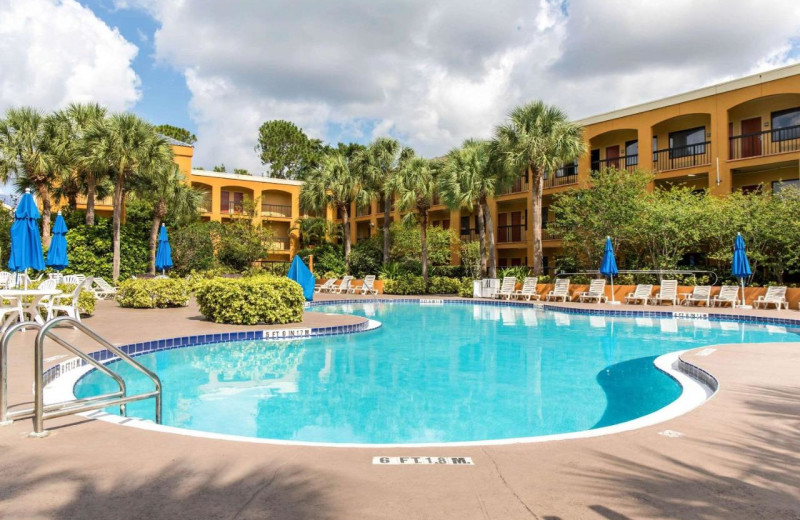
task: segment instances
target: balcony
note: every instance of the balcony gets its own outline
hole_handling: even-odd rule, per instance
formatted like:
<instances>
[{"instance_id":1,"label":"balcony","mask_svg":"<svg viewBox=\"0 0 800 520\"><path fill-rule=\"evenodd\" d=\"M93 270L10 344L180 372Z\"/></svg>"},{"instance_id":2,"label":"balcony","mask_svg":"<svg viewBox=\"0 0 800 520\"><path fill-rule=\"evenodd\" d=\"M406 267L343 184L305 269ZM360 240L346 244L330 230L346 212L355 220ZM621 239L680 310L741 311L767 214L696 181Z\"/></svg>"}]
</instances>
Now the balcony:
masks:
<instances>
[{"instance_id":1,"label":"balcony","mask_svg":"<svg viewBox=\"0 0 800 520\"><path fill-rule=\"evenodd\" d=\"M371 214L371 205L369 206L361 207L357 207L356 210L356 217L370 216Z\"/></svg>"},{"instance_id":2,"label":"balcony","mask_svg":"<svg viewBox=\"0 0 800 520\"><path fill-rule=\"evenodd\" d=\"M468 242L480 239L479 238L479 234L477 229L473 228L462 228L460 231L460 238L462 242Z\"/></svg>"},{"instance_id":3,"label":"balcony","mask_svg":"<svg viewBox=\"0 0 800 520\"><path fill-rule=\"evenodd\" d=\"M711 165L711 150L710 141L699 143L653 151L654 169L660 172L706 165Z\"/></svg>"},{"instance_id":4,"label":"balcony","mask_svg":"<svg viewBox=\"0 0 800 520\"><path fill-rule=\"evenodd\" d=\"M261 210L262 216L280 217L291 218L292 216L292 210L291 205L284 205L276 204L262 203Z\"/></svg>"},{"instance_id":5,"label":"balcony","mask_svg":"<svg viewBox=\"0 0 800 520\"><path fill-rule=\"evenodd\" d=\"M220 210L223 215L244 215L244 204L240 202L226 202L222 201L220 205Z\"/></svg>"},{"instance_id":6,"label":"balcony","mask_svg":"<svg viewBox=\"0 0 800 520\"><path fill-rule=\"evenodd\" d=\"M603 159L592 162L591 167L591 171L600 171L607 168L620 169L626 169L629 171L635 170L638 166L638 154L630 154L632 155L627 155Z\"/></svg>"},{"instance_id":7,"label":"balcony","mask_svg":"<svg viewBox=\"0 0 800 520\"><path fill-rule=\"evenodd\" d=\"M729 137L729 156L731 160L772 155L800 151L800 125Z\"/></svg>"},{"instance_id":8,"label":"balcony","mask_svg":"<svg viewBox=\"0 0 800 520\"><path fill-rule=\"evenodd\" d=\"M542 240L560 240L564 234L562 232L544 225L542 232Z\"/></svg>"},{"instance_id":9,"label":"balcony","mask_svg":"<svg viewBox=\"0 0 800 520\"><path fill-rule=\"evenodd\" d=\"M290 248L290 237L273 237L267 245L267 249L270 251L288 251Z\"/></svg>"},{"instance_id":10,"label":"balcony","mask_svg":"<svg viewBox=\"0 0 800 520\"><path fill-rule=\"evenodd\" d=\"M578 180L577 167L576 165L568 165L557 169L554 175L546 174L544 180L544 188L547 189L577 184Z\"/></svg>"},{"instance_id":11,"label":"balcony","mask_svg":"<svg viewBox=\"0 0 800 520\"><path fill-rule=\"evenodd\" d=\"M496 241L498 243L504 243L525 242L525 225L519 224L515 225L498 226L497 231L498 229Z\"/></svg>"},{"instance_id":12,"label":"balcony","mask_svg":"<svg viewBox=\"0 0 800 520\"><path fill-rule=\"evenodd\" d=\"M529 191L529 183L527 177L519 177L511 186L501 189L496 192L496 196L506 195L510 194L521 193Z\"/></svg>"}]
</instances>

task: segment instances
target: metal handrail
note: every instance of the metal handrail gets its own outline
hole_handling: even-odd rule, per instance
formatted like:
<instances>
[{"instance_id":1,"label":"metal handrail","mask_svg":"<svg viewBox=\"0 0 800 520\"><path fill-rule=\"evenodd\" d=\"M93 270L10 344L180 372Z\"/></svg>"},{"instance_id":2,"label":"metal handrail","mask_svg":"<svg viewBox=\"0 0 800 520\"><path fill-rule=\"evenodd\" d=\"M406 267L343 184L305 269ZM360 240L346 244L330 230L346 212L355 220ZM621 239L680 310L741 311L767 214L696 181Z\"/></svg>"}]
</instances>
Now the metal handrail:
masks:
<instances>
[{"instance_id":1,"label":"metal handrail","mask_svg":"<svg viewBox=\"0 0 800 520\"><path fill-rule=\"evenodd\" d=\"M156 423L161 423L162 411L162 385L158 376L121 350L75 319L70 317L58 317L47 322L40 329L36 339L34 362L34 414L33 418L34 428L33 436L46 436L43 426L44 420L117 405L124 405L131 402L147 399L151 397L155 397ZM103 400L100 398L109 396L97 396L88 400L80 400L64 402L45 407L43 400L43 373L44 341L48 336L69 349L64 343L69 343L49 331L54 327L61 324L73 327L88 336L111 352L120 359L147 377L153 382L155 390L131 396L124 395ZM87 361L92 358L75 348L76 355Z\"/></svg>"},{"instance_id":2,"label":"metal handrail","mask_svg":"<svg viewBox=\"0 0 800 520\"><path fill-rule=\"evenodd\" d=\"M663 280L662 275L668 274L673 275L681 275L686 276L695 275L699 273L713 275L713 281L710 285L716 285L719 276L713 271L707 270L690 270L668 269L666 270L619 270L617 274L649 274L658 276L659 280ZM563 271L554 274L555 277L577 275L595 275L600 274L599 270L586 270L588 271L583 271L568 273Z\"/></svg>"},{"instance_id":3,"label":"metal handrail","mask_svg":"<svg viewBox=\"0 0 800 520\"><path fill-rule=\"evenodd\" d=\"M12 336L19 331L29 328L41 331L42 325L35 322L30 321L16 324L8 327L0 341L0 425L10 424L15 420L31 418L35 417L35 408L17 410L8 412L7 393L8 367L8 348ZM98 396L70 401L70 403L86 403L126 396L126 386L124 380L105 365L85 354L68 342L49 332L49 337L68 350L93 366L116 381L119 387L119 391ZM55 403L44 407L45 411L50 411L62 408L65 403ZM120 412L123 417L126 413L125 404L120 404Z\"/></svg>"}]
</instances>

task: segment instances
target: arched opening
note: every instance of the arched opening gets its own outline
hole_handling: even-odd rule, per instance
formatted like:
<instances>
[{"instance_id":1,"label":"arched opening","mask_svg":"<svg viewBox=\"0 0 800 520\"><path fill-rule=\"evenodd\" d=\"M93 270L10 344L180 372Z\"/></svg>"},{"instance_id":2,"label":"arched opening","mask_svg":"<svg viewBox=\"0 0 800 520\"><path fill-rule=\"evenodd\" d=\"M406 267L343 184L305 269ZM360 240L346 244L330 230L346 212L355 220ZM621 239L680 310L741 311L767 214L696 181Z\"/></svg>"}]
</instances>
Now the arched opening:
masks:
<instances>
[{"instance_id":1,"label":"arched opening","mask_svg":"<svg viewBox=\"0 0 800 520\"><path fill-rule=\"evenodd\" d=\"M598 171L608 168L632 170L638 168L638 133L636 129L619 129L602 133L590 139L590 163L591 171Z\"/></svg>"},{"instance_id":2,"label":"arched opening","mask_svg":"<svg viewBox=\"0 0 800 520\"><path fill-rule=\"evenodd\" d=\"M236 186L226 186L221 188L220 212L223 218L227 218L244 217L252 215L254 210L253 205L253 192L252 190Z\"/></svg>"},{"instance_id":3,"label":"arched opening","mask_svg":"<svg viewBox=\"0 0 800 520\"><path fill-rule=\"evenodd\" d=\"M271 190L263 190L261 194L260 209L262 217L267 217L292 218L292 194L286 191L269 189Z\"/></svg>"},{"instance_id":4,"label":"arched opening","mask_svg":"<svg viewBox=\"0 0 800 520\"><path fill-rule=\"evenodd\" d=\"M654 170L661 172L707 165L711 164L712 152L710 138L711 119L709 113L694 113L677 116L660 122L652 127L653 162Z\"/></svg>"},{"instance_id":5,"label":"arched opening","mask_svg":"<svg viewBox=\"0 0 800 520\"><path fill-rule=\"evenodd\" d=\"M728 156L730 160L735 160L800 151L800 93L765 96L750 100L728 109Z\"/></svg>"},{"instance_id":6,"label":"arched opening","mask_svg":"<svg viewBox=\"0 0 800 520\"><path fill-rule=\"evenodd\" d=\"M202 197L200 202L198 206L198 212L202 214L207 214L211 212L212 208L212 187L207 184L196 182L192 182L191 185L194 189L202 193Z\"/></svg>"}]
</instances>

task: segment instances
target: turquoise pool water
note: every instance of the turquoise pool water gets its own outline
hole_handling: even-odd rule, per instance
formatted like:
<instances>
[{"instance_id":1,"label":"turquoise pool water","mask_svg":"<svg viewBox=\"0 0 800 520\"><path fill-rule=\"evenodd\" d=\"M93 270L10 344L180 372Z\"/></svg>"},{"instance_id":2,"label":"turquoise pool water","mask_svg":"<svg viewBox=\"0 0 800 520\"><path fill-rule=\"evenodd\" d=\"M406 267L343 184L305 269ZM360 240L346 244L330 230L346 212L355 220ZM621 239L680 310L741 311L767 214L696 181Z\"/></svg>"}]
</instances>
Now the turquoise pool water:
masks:
<instances>
[{"instance_id":1,"label":"turquoise pool water","mask_svg":"<svg viewBox=\"0 0 800 520\"><path fill-rule=\"evenodd\" d=\"M783 328L727 322L586 316L522 308L475 305L426 306L413 303L375 303L316 307L314 311L358 314L383 322L383 328L365 333L282 342L240 341L169 350L139 356L138 360L158 373L164 386L163 424L203 431L273 439L343 443L403 443L476 441L572 432L616 424L653 412L679 397L679 384L652 365L656 356L673 351L720 343L798 341L799 336ZM79 381L74 391L79 398L114 389L113 381L95 370ZM138 373L121 366L132 393L150 386ZM129 415L153 419L153 401L129 404Z\"/></svg>"}]
</instances>

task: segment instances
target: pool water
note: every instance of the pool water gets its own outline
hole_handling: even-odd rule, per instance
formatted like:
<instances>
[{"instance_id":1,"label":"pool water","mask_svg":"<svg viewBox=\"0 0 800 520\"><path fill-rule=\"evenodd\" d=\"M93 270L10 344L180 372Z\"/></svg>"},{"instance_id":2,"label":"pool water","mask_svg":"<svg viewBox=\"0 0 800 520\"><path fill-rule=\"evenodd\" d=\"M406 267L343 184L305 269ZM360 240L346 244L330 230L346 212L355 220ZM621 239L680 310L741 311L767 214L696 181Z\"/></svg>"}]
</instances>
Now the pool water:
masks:
<instances>
[{"instance_id":1,"label":"pool water","mask_svg":"<svg viewBox=\"0 0 800 520\"><path fill-rule=\"evenodd\" d=\"M136 358L159 375L163 384L163 424L209 432L285 440L342 443L412 443L470 441L524 437L580 431L620 423L654 412L679 397L680 385L653 366L654 358L664 353L706 345L745 342L798 341L798 335L781 327L697 320L587 316L524 308L466 304L431 306L414 303L362 303L316 307L314 311L363 315L380 321L384 326L371 332L291 341L238 341L162 351ZM114 390L113 380L94 370L79 380L74 393L82 397ZM129 380L129 393L151 388L151 383L125 365L114 367ZM152 400L128 404L128 415L152 419L155 412Z\"/></svg>"}]
</instances>

